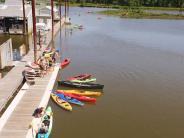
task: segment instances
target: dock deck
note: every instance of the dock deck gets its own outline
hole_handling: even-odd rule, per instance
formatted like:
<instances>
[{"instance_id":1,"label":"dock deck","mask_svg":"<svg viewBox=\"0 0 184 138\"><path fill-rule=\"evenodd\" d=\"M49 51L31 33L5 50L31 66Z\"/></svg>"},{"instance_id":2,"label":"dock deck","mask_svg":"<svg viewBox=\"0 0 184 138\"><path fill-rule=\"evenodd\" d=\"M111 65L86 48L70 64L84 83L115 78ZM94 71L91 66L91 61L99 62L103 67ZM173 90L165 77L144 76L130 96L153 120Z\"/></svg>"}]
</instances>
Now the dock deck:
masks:
<instances>
[{"instance_id":1,"label":"dock deck","mask_svg":"<svg viewBox=\"0 0 184 138\"><path fill-rule=\"evenodd\" d=\"M32 115L34 110L39 106L40 106L40 102L41 102L45 94L48 95L50 95L50 93L55 82L52 80L56 80L57 74L59 69L60 68L56 67L54 72L48 74L48 75L43 78L38 78L34 81L36 82L35 85L30 86L23 96L23 97L16 107L15 109L7 121L2 130L0 133L0 138L26 138L26 136L28 132L29 124L31 123L32 119ZM45 98L44 102L41 103L41 106L46 106L47 102L48 102L49 98ZM53 85L48 87L50 87L50 89L47 88L48 84Z\"/></svg>"},{"instance_id":2,"label":"dock deck","mask_svg":"<svg viewBox=\"0 0 184 138\"><path fill-rule=\"evenodd\" d=\"M28 132L28 128L30 123L32 119L32 114L35 109L36 108L42 106L46 106L49 100L51 90L53 89L54 84L56 80L57 74L60 68L56 66L53 72L42 78L36 78L35 81L35 85L31 86L26 90L22 89L22 92L20 92L16 95L22 94L17 102L17 103L16 107L12 108L10 113L6 113L8 117L2 115L0 119L0 134L0 138L23 138L27 137L29 138L29 136L27 136ZM23 79L22 72L24 69L26 63L24 62L19 62L0 82L0 108L1 110L16 90L20 85ZM32 61L33 59L33 49L21 60L26 61ZM54 35L56 35L60 28L60 24L59 22L55 25L55 29ZM47 43L46 47L51 44L51 32L49 32L48 35ZM62 24L64 24L64 17L62 20ZM2 120L3 123L1 123Z\"/></svg>"}]
</instances>

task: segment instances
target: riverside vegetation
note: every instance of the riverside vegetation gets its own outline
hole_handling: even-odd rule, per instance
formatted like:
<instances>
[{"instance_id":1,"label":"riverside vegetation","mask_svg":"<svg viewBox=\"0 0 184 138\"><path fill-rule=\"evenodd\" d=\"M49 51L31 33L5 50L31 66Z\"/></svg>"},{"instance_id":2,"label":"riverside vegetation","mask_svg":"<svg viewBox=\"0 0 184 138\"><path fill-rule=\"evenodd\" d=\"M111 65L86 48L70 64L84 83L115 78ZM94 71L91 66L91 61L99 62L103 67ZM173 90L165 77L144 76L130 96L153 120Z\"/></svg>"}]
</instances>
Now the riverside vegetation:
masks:
<instances>
[{"instance_id":1,"label":"riverside vegetation","mask_svg":"<svg viewBox=\"0 0 184 138\"><path fill-rule=\"evenodd\" d=\"M124 18L139 18L154 19L184 19L184 15L180 13L175 15L175 14L159 13L150 12L146 12L144 9L135 7L131 7L129 8L123 8L116 10L109 10L99 11L98 13L107 15L118 16Z\"/></svg>"},{"instance_id":2,"label":"riverside vegetation","mask_svg":"<svg viewBox=\"0 0 184 138\"><path fill-rule=\"evenodd\" d=\"M163 19L184 19L184 15L182 13L184 9L183 7L184 5L184 0L71 0L69 5L71 6L90 7L106 8L110 8L110 9L98 12L98 13L108 15L118 16L126 18L136 18ZM174 11L178 11L178 13L177 15L159 12L153 12L155 11L149 12L149 10L157 10ZM55 0L56 4L57 3L61 2L61 0ZM118 10L113 10L116 9Z\"/></svg>"},{"instance_id":3,"label":"riverside vegetation","mask_svg":"<svg viewBox=\"0 0 184 138\"><path fill-rule=\"evenodd\" d=\"M182 13L184 10L184 0L71 0L69 5L71 6L90 7L107 8L111 8L110 10L106 10L98 12L100 14L110 15L117 16L125 18L140 18L159 19L184 19L184 15ZM175 11L179 11L177 15L171 14L161 13L157 12L147 12L147 10L160 10ZM56 5L60 3L63 5L64 3L60 0L54 0L56 4ZM51 2L48 0L46 0L45 3L48 4ZM4 0L0 0L0 2L4 2ZM40 1L44 1L42 0L37 0ZM113 10L116 9L118 10ZM29 1L31 0L27 0Z\"/></svg>"}]
</instances>

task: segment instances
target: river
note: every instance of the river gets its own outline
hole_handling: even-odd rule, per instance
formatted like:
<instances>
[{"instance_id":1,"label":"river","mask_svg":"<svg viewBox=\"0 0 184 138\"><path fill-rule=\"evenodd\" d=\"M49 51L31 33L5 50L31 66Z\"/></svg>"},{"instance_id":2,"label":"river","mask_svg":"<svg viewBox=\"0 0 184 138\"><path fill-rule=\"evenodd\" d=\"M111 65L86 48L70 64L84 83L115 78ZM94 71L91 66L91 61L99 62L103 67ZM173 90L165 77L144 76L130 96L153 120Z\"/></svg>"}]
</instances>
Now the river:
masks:
<instances>
[{"instance_id":1,"label":"river","mask_svg":"<svg viewBox=\"0 0 184 138\"><path fill-rule=\"evenodd\" d=\"M78 8L70 8L70 15L73 23L84 25L84 30L78 30L62 29L62 32L57 35L55 42L56 48L61 50L62 58L68 57L72 60L70 65L60 73L63 80L70 76L82 73L90 73L97 78L97 82L105 85L102 96L97 99L97 104L87 104L83 107L73 106L73 111L69 112L65 111L59 107L51 100L49 102L53 109L54 117L54 122L51 137L54 138L139 138L175 138L184 137L184 50L183 40L184 36L184 21L180 20L132 19L124 19L116 17L110 17L86 13L89 11L95 11L100 9Z\"/></svg>"}]
</instances>

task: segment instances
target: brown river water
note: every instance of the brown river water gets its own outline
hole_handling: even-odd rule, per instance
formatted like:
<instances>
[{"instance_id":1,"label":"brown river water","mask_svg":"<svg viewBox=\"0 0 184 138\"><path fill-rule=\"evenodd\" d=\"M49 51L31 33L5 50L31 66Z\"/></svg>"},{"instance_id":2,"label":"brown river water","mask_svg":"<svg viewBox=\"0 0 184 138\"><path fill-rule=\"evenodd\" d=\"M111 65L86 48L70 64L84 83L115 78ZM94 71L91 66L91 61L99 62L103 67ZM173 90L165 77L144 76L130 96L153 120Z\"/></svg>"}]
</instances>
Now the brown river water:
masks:
<instances>
[{"instance_id":1,"label":"brown river water","mask_svg":"<svg viewBox=\"0 0 184 138\"><path fill-rule=\"evenodd\" d=\"M85 28L81 30L65 28L57 35L55 42L57 49L61 50L61 55L62 59L68 57L72 60L70 65L65 69L61 71L58 79L66 79L67 77L82 73L90 73L97 78L97 82L105 85L102 96L97 99L97 104L87 104L83 107L73 106L73 111L69 112L65 111L58 106L50 99L49 104L53 108L54 120L51 137L54 138L140 138L179 138L184 137L184 47L184 21L180 20L167 20L133 19L123 19L116 17L112 17L102 16L96 14L90 14L86 11L95 11L99 9L79 8L71 8L70 15L74 24L82 24Z\"/></svg>"}]
</instances>

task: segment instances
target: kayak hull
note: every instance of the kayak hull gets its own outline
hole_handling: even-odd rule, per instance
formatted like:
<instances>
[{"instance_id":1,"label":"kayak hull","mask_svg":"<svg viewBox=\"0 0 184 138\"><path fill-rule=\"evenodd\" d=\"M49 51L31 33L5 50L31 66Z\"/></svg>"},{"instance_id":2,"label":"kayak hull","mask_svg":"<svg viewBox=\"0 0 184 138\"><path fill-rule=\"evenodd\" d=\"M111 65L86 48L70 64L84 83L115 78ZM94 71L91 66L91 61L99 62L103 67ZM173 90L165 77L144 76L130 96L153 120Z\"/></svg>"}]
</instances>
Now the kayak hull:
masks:
<instances>
[{"instance_id":1,"label":"kayak hull","mask_svg":"<svg viewBox=\"0 0 184 138\"><path fill-rule=\"evenodd\" d=\"M52 93L51 94L52 99L58 104L56 105L58 105L64 109L68 111L72 111L72 106L67 102L59 98L56 94Z\"/></svg>"},{"instance_id":2,"label":"kayak hull","mask_svg":"<svg viewBox=\"0 0 184 138\"><path fill-rule=\"evenodd\" d=\"M58 93L65 94L63 95L68 96L76 99L82 101L95 103L96 101L96 99L94 98L89 97L85 96L82 96L77 94L73 94L67 93L60 91L55 91Z\"/></svg>"},{"instance_id":3,"label":"kayak hull","mask_svg":"<svg viewBox=\"0 0 184 138\"><path fill-rule=\"evenodd\" d=\"M70 103L82 106L85 104L76 99L68 96L63 95L65 94L60 93L56 93L57 96L62 99Z\"/></svg>"},{"instance_id":4,"label":"kayak hull","mask_svg":"<svg viewBox=\"0 0 184 138\"><path fill-rule=\"evenodd\" d=\"M86 90L56 90L58 91L65 92L63 93L77 94L84 96L101 96L101 92L85 91Z\"/></svg>"},{"instance_id":5,"label":"kayak hull","mask_svg":"<svg viewBox=\"0 0 184 138\"><path fill-rule=\"evenodd\" d=\"M69 58L65 58L67 59L63 59L65 60L61 62L61 68L63 69L69 65L71 61Z\"/></svg>"},{"instance_id":6,"label":"kayak hull","mask_svg":"<svg viewBox=\"0 0 184 138\"><path fill-rule=\"evenodd\" d=\"M70 81L72 82L81 83L86 83L95 82L96 80L96 78L88 78L90 79L80 80L76 79Z\"/></svg>"},{"instance_id":7,"label":"kayak hull","mask_svg":"<svg viewBox=\"0 0 184 138\"><path fill-rule=\"evenodd\" d=\"M78 83L67 81L58 81L58 84L62 86L65 86L75 88L90 89L103 89L104 87L105 86L100 84L86 83Z\"/></svg>"},{"instance_id":8,"label":"kayak hull","mask_svg":"<svg viewBox=\"0 0 184 138\"><path fill-rule=\"evenodd\" d=\"M81 75L77 75L67 79L67 80L71 81L72 80L83 80L91 78L91 75L89 74L79 74Z\"/></svg>"}]
</instances>

